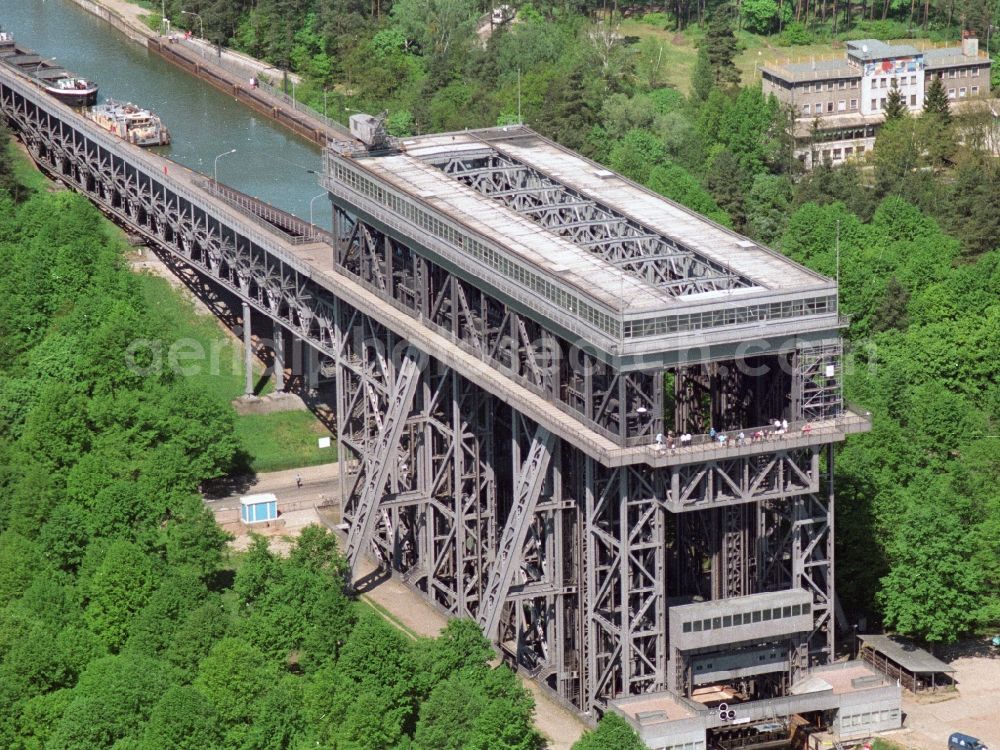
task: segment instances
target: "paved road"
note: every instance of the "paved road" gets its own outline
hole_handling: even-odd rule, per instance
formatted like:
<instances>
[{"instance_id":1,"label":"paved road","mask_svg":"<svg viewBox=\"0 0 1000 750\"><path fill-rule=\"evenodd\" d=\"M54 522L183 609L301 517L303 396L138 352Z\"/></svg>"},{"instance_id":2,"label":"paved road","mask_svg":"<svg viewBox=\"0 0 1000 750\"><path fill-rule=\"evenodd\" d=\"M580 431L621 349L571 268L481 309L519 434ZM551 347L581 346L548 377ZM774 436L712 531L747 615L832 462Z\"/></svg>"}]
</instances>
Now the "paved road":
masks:
<instances>
[{"instance_id":1,"label":"paved road","mask_svg":"<svg viewBox=\"0 0 1000 750\"><path fill-rule=\"evenodd\" d=\"M287 505L298 505L304 502L321 506L326 501L336 500L339 496L339 464L335 462L316 466L259 474L253 484L234 487L232 491L222 496L206 498L206 505L214 512L239 509L240 496L270 492L277 496L280 508ZM296 476L301 476L302 486L297 486Z\"/></svg>"}]
</instances>

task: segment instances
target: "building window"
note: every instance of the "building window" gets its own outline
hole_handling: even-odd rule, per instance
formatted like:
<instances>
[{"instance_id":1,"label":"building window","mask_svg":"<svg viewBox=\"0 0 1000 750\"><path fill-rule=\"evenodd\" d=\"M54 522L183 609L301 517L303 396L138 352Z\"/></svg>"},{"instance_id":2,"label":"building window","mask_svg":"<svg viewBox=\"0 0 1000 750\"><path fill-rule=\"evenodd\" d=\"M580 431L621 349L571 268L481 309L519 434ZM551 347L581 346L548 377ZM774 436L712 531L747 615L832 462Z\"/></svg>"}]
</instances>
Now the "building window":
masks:
<instances>
[{"instance_id":1,"label":"building window","mask_svg":"<svg viewBox=\"0 0 1000 750\"><path fill-rule=\"evenodd\" d=\"M846 111L847 104L846 100L839 100L837 106L837 110L841 112Z\"/></svg>"},{"instance_id":2,"label":"building window","mask_svg":"<svg viewBox=\"0 0 1000 750\"><path fill-rule=\"evenodd\" d=\"M840 148L837 148L833 149L833 159L836 160L840 160L842 157L842 151ZM790 608L786 608L784 609L788 609Z\"/></svg>"},{"instance_id":3,"label":"building window","mask_svg":"<svg viewBox=\"0 0 1000 750\"><path fill-rule=\"evenodd\" d=\"M955 78L956 76L956 69L952 69L948 71L948 77L951 78Z\"/></svg>"},{"instance_id":4,"label":"building window","mask_svg":"<svg viewBox=\"0 0 1000 750\"><path fill-rule=\"evenodd\" d=\"M978 86L974 86L972 87L971 88L971 95L975 96L979 94L979 88Z\"/></svg>"},{"instance_id":5,"label":"building window","mask_svg":"<svg viewBox=\"0 0 1000 750\"><path fill-rule=\"evenodd\" d=\"M723 617L723 628L732 627L733 623L731 614Z\"/></svg>"},{"instance_id":6,"label":"building window","mask_svg":"<svg viewBox=\"0 0 1000 750\"><path fill-rule=\"evenodd\" d=\"M955 98L955 89L953 88L949 88L948 91L948 98Z\"/></svg>"},{"instance_id":7,"label":"building window","mask_svg":"<svg viewBox=\"0 0 1000 750\"><path fill-rule=\"evenodd\" d=\"M887 79L885 78L881 78L880 81L880 88L886 88L887 84Z\"/></svg>"},{"instance_id":8,"label":"building window","mask_svg":"<svg viewBox=\"0 0 1000 750\"><path fill-rule=\"evenodd\" d=\"M886 97L885 99L884 97L880 99L879 109L884 109L886 101Z\"/></svg>"},{"instance_id":9,"label":"building window","mask_svg":"<svg viewBox=\"0 0 1000 750\"><path fill-rule=\"evenodd\" d=\"M965 97L967 93L967 91L966 87L960 87L959 92L959 97Z\"/></svg>"},{"instance_id":10,"label":"building window","mask_svg":"<svg viewBox=\"0 0 1000 750\"><path fill-rule=\"evenodd\" d=\"M872 110L876 110L878 109L878 105L877 100L873 98L871 101L871 108Z\"/></svg>"},{"instance_id":11,"label":"building window","mask_svg":"<svg viewBox=\"0 0 1000 750\"><path fill-rule=\"evenodd\" d=\"M915 107L917 104L917 98L916 94L911 94L910 99L910 106Z\"/></svg>"},{"instance_id":12,"label":"building window","mask_svg":"<svg viewBox=\"0 0 1000 750\"><path fill-rule=\"evenodd\" d=\"M858 82L855 78L855 80L852 80L850 85L852 89L853 88L857 88L858 86Z\"/></svg>"},{"instance_id":13,"label":"building window","mask_svg":"<svg viewBox=\"0 0 1000 750\"><path fill-rule=\"evenodd\" d=\"M815 103L814 107L814 111L817 115L818 114L822 113L822 103Z\"/></svg>"},{"instance_id":14,"label":"building window","mask_svg":"<svg viewBox=\"0 0 1000 750\"><path fill-rule=\"evenodd\" d=\"M808 115L810 112L810 105L807 103L802 105L802 113Z\"/></svg>"},{"instance_id":15,"label":"building window","mask_svg":"<svg viewBox=\"0 0 1000 750\"><path fill-rule=\"evenodd\" d=\"M845 89L847 84L848 83L844 80L840 80L838 83L838 88L841 89Z\"/></svg>"},{"instance_id":16,"label":"building window","mask_svg":"<svg viewBox=\"0 0 1000 750\"><path fill-rule=\"evenodd\" d=\"M851 99L850 102L850 109L855 111L858 107L858 100L856 99Z\"/></svg>"},{"instance_id":17,"label":"building window","mask_svg":"<svg viewBox=\"0 0 1000 750\"><path fill-rule=\"evenodd\" d=\"M829 112L833 112L834 110L834 102L830 101L831 102L827 102L827 106L826 111Z\"/></svg>"},{"instance_id":18,"label":"building window","mask_svg":"<svg viewBox=\"0 0 1000 750\"><path fill-rule=\"evenodd\" d=\"M849 146L844 149L845 156L850 156L852 155L854 150L853 147Z\"/></svg>"},{"instance_id":19,"label":"building window","mask_svg":"<svg viewBox=\"0 0 1000 750\"><path fill-rule=\"evenodd\" d=\"M963 68L961 72L963 78L964 77L968 77L969 75L969 68Z\"/></svg>"}]
</instances>

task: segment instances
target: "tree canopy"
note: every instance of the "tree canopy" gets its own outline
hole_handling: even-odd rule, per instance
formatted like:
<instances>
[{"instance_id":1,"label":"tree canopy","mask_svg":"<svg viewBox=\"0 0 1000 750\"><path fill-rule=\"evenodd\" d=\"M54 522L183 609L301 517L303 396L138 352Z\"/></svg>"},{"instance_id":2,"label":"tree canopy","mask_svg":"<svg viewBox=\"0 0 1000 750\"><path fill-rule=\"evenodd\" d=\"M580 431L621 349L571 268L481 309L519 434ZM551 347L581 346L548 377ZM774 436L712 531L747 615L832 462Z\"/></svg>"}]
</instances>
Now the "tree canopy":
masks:
<instances>
[{"instance_id":1,"label":"tree canopy","mask_svg":"<svg viewBox=\"0 0 1000 750\"><path fill-rule=\"evenodd\" d=\"M158 326L121 258L124 248L85 200L68 192L0 195L0 309L0 345L7 356L0 364L0 480L6 500L0 507L0 747L29 750L294 750L327 742L351 748L429 747L446 735L461 747L537 750L543 745L532 723L533 699L508 669L491 667L492 651L474 622L452 622L440 638L416 645L351 595L336 538L323 527L305 528L286 557L277 555L258 537L236 563L225 549L227 541L195 490L199 482L230 472L240 451L228 403L214 400L169 374L137 374L125 354L133 336L156 339Z\"/></svg>"}]
</instances>

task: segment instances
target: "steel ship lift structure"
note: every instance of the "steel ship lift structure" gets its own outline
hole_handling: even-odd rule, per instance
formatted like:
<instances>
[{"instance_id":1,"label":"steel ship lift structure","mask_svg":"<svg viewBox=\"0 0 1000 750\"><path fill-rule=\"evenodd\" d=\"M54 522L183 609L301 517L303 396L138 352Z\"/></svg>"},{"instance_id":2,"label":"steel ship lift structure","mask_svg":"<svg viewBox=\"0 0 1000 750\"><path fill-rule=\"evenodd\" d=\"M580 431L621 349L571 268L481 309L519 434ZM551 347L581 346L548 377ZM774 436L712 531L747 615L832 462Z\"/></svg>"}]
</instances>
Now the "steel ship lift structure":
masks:
<instances>
[{"instance_id":1,"label":"steel ship lift structure","mask_svg":"<svg viewBox=\"0 0 1000 750\"><path fill-rule=\"evenodd\" d=\"M242 300L247 337L251 309L274 322L274 356L282 372L286 338L302 340L316 352L310 382L326 381L335 391L347 557L353 569L361 554L371 554L448 615L476 619L504 656L579 711L594 716L620 698L664 691L691 696L708 646L686 647L673 612L788 593L795 601L794 631L767 639L779 665L769 672L734 666L749 696L779 696L799 674L832 658L834 633L833 445L870 426L867 417L846 408L841 395L842 353L836 284L519 126L413 138L396 143L350 139L327 146L322 181L335 208L332 232L323 234L164 160L110 137L14 74L1 73L0 107L38 161L128 227ZM713 649L755 657L762 645L747 615L747 627L714 634ZM789 422L785 433L752 440L777 419ZM730 437L724 444L707 436L711 428Z\"/></svg>"}]
</instances>

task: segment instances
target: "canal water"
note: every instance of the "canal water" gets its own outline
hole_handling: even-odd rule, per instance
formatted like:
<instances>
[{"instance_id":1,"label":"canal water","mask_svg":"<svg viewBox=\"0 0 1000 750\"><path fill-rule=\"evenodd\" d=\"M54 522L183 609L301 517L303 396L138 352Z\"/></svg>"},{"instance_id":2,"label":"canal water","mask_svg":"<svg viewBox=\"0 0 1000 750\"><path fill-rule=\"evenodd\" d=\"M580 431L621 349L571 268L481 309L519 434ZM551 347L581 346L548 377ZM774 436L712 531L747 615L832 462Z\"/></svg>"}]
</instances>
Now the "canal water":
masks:
<instances>
[{"instance_id":1,"label":"canal water","mask_svg":"<svg viewBox=\"0 0 1000 750\"><path fill-rule=\"evenodd\" d=\"M235 148L236 152L218 159L218 180L308 220L310 200L322 192L315 175L307 170L320 171L320 148L271 123L226 95L125 38L113 28L67 0L0 0L0 24L19 42L84 77L95 80L100 85L99 98L130 101L156 111L171 132L173 143L157 151L192 169L211 176L216 156ZM312 203L315 222L329 228L332 220L329 201L319 198Z\"/></svg>"}]
</instances>

